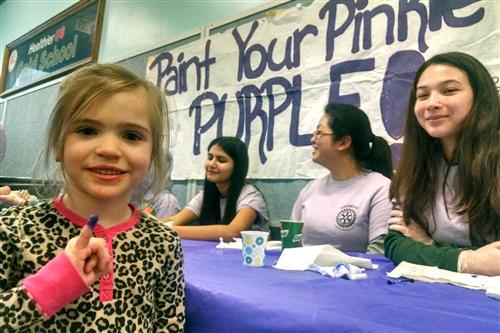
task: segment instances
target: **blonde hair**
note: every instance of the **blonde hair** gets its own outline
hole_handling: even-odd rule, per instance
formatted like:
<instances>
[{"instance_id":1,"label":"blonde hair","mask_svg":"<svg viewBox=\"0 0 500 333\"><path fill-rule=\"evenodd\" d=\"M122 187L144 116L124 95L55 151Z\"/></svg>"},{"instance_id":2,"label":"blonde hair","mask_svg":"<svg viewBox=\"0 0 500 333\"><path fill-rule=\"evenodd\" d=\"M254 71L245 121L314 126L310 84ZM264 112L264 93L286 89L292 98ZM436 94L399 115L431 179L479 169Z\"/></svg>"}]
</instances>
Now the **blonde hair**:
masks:
<instances>
[{"instance_id":1,"label":"blonde hair","mask_svg":"<svg viewBox=\"0 0 500 333\"><path fill-rule=\"evenodd\" d=\"M72 125L85 114L91 106L117 93L128 91L137 91L143 94L147 109L150 113L152 137L151 165L149 175L153 179L152 188L154 193L160 192L164 185L167 167L165 157L168 152L168 112L165 97L157 87L150 82L140 78L131 72L116 64L92 64L76 71L64 79L59 88L57 101L53 108L49 119L47 131L47 138L44 156L44 164L47 170L55 158L64 152L65 140ZM61 167L55 172L64 177L64 171ZM137 190L141 190L142 186L138 186Z\"/></svg>"}]
</instances>

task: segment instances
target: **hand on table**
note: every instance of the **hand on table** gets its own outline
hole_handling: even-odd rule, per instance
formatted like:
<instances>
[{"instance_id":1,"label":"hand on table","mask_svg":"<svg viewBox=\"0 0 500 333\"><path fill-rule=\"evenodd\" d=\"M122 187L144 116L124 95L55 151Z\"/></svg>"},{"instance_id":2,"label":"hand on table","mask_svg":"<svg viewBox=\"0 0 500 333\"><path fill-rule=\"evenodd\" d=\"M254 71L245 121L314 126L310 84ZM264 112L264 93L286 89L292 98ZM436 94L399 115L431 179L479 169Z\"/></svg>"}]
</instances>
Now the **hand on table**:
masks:
<instances>
[{"instance_id":1,"label":"hand on table","mask_svg":"<svg viewBox=\"0 0 500 333\"><path fill-rule=\"evenodd\" d=\"M30 194L28 190L12 191L9 186L4 186L0 188L0 203L9 206L13 206L24 205L30 201L37 200L37 197Z\"/></svg>"},{"instance_id":2,"label":"hand on table","mask_svg":"<svg viewBox=\"0 0 500 333\"><path fill-rule=\"evenodd\" d=\"M37 198L33 196L27 191L29 190L19 190L21 191L17 191L19 197L20 197L26 201L29 201L32 200Z\"/></svg>"},{"instance_id":3,"label":"hand on table","mask_svg":"<svg viewBox=\"0 0 500 333\"><path fill-rule=\"evenodd\" d=\"M20 196L18 191L11 191L7 194L4 194L0 195L0 203L3 203L4 205L11 206L16 206L23 205L25 204L27 200Z\"/></svg>"},{"instance_id":4,"label":"hand on table","mask_svg":"<svg viewBox=\"0 0 500 333\"><path fill-rule=\"evenodd\" d=\"M495 241L495 242L485 245L475 250L466 250L462 251L459 257L459 270L464 273L487 275L488 276L500 276L500 241Z\"/></svg>"},{"instance_id":5,"label":"hand on table","mask_svg":"<svg viewBox=\"0 0 500 333\"><path fill-rule=\"evenodd\" d=\"M11 192L11 190L9 186L0 186L0 195L5 195Z\"/></svg>"}]
</instances>

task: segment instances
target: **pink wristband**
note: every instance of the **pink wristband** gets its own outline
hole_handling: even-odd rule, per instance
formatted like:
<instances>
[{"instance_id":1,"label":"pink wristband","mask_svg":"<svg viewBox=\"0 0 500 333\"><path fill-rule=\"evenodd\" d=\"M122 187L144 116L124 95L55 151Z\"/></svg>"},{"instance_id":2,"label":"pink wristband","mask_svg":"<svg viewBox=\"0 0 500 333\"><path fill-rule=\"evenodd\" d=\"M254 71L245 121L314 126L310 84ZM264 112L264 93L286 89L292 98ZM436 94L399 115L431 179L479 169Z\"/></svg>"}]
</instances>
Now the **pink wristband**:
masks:
<instances>
[{"instance_id":1,"label":"pink wristband","mask_svg":"<svg viewBox=\"0 0 500 333\"><path fill-rule=\"evenodd\" d=\"M38 272L24 279L23 284L28 293L34 300L45 315L49 317L90 290L70 261L64 251L63 251L39 270Z\"/></svg>"}]
</instances>

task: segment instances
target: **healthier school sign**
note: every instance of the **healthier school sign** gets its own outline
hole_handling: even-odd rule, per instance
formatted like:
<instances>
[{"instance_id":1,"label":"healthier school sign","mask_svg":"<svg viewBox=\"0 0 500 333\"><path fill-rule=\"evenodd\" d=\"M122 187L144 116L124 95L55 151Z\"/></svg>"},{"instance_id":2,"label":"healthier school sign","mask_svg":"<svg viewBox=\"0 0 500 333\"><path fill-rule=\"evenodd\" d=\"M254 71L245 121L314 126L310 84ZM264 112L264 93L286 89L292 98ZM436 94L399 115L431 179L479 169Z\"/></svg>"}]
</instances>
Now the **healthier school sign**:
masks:
<instances>
[{"instance_id":1,"label":"healthier school sign","mask_svg":"<svg viewBox=\"0 0 500 333\"><path fill-rule=\"evenodd\" d=\"M160 87L167 97L171 113L171 147L175 160L172 179L200 179L204 177L203 163L208 143L217 136L238 136L248 144L251 164L249 176L253 178L315 178L325 172L311 161L310 139L326 103L332 101L357 105L368 113L375 133L386 138L392 146L394 155L398 156L402 139L408 94L415 71L425 59L435 54L450 51L463 51L478 58L487 65L497 82L500 71L500 25L500 1L358 1L336 0L332 1L316 1L307 6L297 5L288 9L270 10L264 17L212 35L177 49L150 57L146 72L147 78Z\"/></svg>"},{"instance_id":2,"label":"healthier school sign","mask_svg":"<svg viewBox=\"0 0 500 333\"><path fill-rule=\"evenodd\" d=\"M0 85L2 96L11 94L64 74L78 67L97 60L104 0L90 0L88 1L80 1L7 46L2 69L2 81Z\"/></svg>"}]
</instances>

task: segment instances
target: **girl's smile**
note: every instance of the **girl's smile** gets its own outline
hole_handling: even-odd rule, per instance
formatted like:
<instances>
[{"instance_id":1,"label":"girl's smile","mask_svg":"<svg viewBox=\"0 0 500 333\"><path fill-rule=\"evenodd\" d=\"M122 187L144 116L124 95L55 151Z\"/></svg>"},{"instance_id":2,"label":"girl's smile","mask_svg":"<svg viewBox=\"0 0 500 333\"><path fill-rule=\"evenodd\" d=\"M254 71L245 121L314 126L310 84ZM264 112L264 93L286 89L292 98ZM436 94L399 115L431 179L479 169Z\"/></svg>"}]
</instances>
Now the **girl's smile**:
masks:
<instances>
[{"instance_id":1,"label":"girl's smile","mask_svg":"<svg viewBox=\"0 0 500 333\"><path fill-rule=\"evenodd\" d=\"M125 175L126 171L121 170L118 168L111 166L99 166L86 169L90 172L94 173L97 178L104 180L119 180L121 176Z\"/></svg>"},{"instance_id":2,"label":"girl's smile","mask_svg":"<svg viewBox=\"0 0 500 333\"><path fill-rule=\"evenodd\" d=\"M474 96L468 79L465 73L454 67L442 64L436 64L428 67L422 74L417 84L416 93L416 100L414 111L417 120L420 125L430 136L441 140L446 155L450 155L454 149L456 144L456 137L461 130L462 126L472 107Z\"/></svg>"},{"instance_id":3,"label":"girl's smile","mask_svg":"<svg viewBox=\"0 0 500 333\"><path fill-rule=\"evenodd\" d=\"M77 195L80 201L85 200L102 204L108 201L127 203L134 188L141 183L149 169L152 149L152 142L150 118L143 95L139 90L119 92L90 107L83 117L77 121L69 132L61 152L67 181L66 193L70 196Z\"/></svg>"},{"instance_id":4,"label":"girl's smile","mask_svg":"<svg viewBox=\"0 0 500 333\"><path fill-rule=\"evenodd\" d=\"M226 185L230 183L230 182L234 167L234 162L232 158L224 152L224 150L219 145L215 145L210 148L207 159L205 163L206 174L207 180L218 185Z\"/></svg>"}]
</instances>

